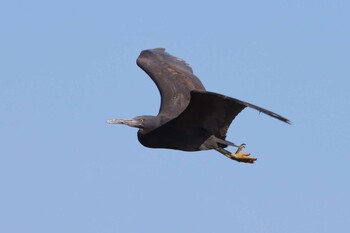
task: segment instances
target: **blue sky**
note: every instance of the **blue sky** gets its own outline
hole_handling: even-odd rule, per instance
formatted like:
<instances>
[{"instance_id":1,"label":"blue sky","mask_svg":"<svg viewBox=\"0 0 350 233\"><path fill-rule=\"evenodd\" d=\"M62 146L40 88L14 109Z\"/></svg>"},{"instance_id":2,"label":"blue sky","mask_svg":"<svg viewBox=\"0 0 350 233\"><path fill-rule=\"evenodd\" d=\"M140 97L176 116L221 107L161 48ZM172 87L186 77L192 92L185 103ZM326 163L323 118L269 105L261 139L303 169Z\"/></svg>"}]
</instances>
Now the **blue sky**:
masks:
<instances>
[{"instance_id":1,"label":"blue sky","mask_svg":"<svg viewBox=\"0 0 350 233\"><path fill-rule=\"evenodd\" d=\"M217 1L211 2L183 1L19 1L0 1L0 188L0 232L14 233L21 232L121 232L270 232L349 232L350 210L349 168L350 98L349 91L350 31L348 26L350 5L348 1ZM247 150L259 159L254 165L236 163L213 151L190 153L178 151L145 148L137 142L136 129L120 126L106 125L105 120L112 118L130 118L138 115L157 114L160 101L156 87L143 71L137 67L135 61L141 49L165 47L167 51L186 60L192 67L207 89L247 101L272 110L292 120L293 125L287 125L247 108L236 119L229 130L228 139L237 143L247 143Z\"/></svg>"}]
</instances>

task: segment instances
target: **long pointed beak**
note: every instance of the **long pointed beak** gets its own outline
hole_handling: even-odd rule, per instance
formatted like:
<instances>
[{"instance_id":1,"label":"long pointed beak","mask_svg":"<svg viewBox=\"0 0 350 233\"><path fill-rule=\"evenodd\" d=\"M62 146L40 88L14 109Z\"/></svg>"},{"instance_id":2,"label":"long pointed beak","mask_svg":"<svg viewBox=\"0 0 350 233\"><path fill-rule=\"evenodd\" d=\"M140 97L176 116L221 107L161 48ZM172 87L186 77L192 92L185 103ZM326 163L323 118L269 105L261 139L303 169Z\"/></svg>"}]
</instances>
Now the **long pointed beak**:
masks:
<instances>
[{"instance_id":1,"label":"long pointed beak","mask_svg":"<svg viewBox=\"0 0 350 233\"><path fill-rule=\"evenodd\" d=\"M132 120L118 119L110 119L112 120L107 120L107 123L110 124L122 124L127 125L133 127L140 127L140 122L138 120L130 119Z\"/></svg>"}]
</instances>

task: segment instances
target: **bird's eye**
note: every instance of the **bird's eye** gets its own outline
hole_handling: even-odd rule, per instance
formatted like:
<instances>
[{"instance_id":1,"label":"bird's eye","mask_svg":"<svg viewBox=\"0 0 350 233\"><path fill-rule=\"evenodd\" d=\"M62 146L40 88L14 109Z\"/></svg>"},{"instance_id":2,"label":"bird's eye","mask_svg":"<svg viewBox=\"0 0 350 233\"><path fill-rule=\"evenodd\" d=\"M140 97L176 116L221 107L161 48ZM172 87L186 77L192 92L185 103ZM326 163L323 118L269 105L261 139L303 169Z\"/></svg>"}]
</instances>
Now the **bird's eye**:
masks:
<instances>
[{"instance_id":1,"label":"bird's eye","mask_svg":"<svg viewBox=\"0 0 350 233\"><path fill-rule=\"evenodd\" d=\"M144 119L142 118L141 117L139 121L142 123L144 122Z\"/></svg>"}]
</instances>

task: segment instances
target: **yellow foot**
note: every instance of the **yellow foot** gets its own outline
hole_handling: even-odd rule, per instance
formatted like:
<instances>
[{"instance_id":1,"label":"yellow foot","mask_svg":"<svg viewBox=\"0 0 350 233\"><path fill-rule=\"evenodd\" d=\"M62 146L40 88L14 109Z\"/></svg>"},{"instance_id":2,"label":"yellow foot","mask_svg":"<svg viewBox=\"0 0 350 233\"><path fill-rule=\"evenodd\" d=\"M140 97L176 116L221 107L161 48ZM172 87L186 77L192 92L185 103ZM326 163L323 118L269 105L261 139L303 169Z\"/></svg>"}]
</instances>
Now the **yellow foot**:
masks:
<instances>
[{"instance_id":1,"label":"yellow foot","mask_svg":"<svg viewBox=\"0 0 350 233\"><path fill-rule=\"evenodd\" d=\"M253 157L250 157L250 153L239 153L245 148L245 144L241 144L243 145L239 146L236 152L237 153L230 153L229 156L230 158L239 162L250 163L254 163L257 159Z\"/></svg>"}]
</instances>

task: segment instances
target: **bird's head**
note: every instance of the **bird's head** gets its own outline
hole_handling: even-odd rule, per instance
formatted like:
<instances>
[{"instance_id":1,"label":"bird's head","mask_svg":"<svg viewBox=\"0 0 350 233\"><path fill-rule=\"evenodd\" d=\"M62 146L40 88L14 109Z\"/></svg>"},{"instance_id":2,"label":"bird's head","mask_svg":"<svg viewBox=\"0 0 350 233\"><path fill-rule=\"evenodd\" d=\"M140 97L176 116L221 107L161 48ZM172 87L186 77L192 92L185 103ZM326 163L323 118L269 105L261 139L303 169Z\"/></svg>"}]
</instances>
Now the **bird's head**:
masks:
<instances>
[{"instance_id":1,"label":"bird's head","mask_svg":"<svg viewBox=\"0 0 350 233\"><path fill-rule=\"evenodd\" d=\"M126 125L132 127L138 128L142 131L149 131L159 126L159 122L157 119L157 117L145 115L143 116L139 116L132 119L116 119L108 120L107 123L112 124L121 124Z\"/></svg>"}]
</instances>

